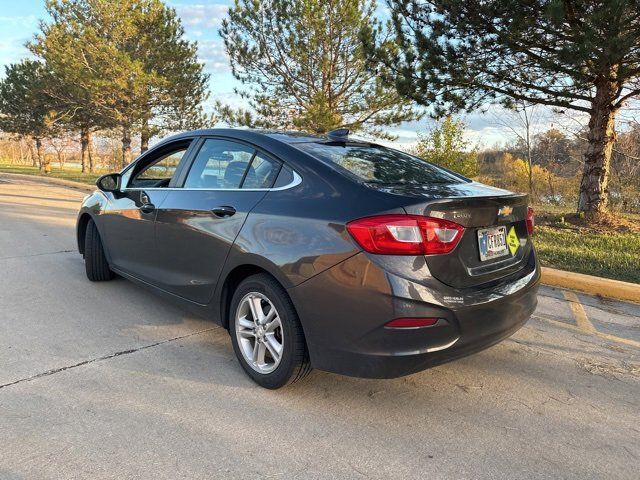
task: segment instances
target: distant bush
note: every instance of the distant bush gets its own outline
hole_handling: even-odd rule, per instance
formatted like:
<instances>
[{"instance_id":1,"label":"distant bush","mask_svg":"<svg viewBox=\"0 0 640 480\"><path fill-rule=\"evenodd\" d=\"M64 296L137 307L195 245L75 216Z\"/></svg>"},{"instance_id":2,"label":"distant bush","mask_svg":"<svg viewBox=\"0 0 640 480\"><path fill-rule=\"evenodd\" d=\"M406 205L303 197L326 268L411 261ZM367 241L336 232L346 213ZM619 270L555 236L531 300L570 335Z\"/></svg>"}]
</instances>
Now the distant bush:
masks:
<instances>
[{"instance_id":1,"label":"distant bush","mask_svg":"<svg viewBox=\"0 0 640 480\"><path fill-rule=\"evenodd\" d=\"M532 173L533 189L531 196L532 202L567 206L574 205L577 199L579 176L562 177L539 165L533 165ZM529 192L529 165L525 160L515 157L509 153L504 153L501 158L492 163L491 171L480 175L477 179L482 182L513 191L527 193Z\"/></svg>"},{"instance_id":2,"label":"distant bush","mask_svg":"<svg viewBox=\"0 0 640 480\"><path fill-rule=\"evenodd\" d=\"M466 127L463 122L455 120L451 117L447 117L437 126L426 134L418 134L418 143L411 153L430 162L444 167L467 177L476 177L479 173L477 148L471 148L470 142L464 139L464 135Z\"/></svg>"}]
</instances>

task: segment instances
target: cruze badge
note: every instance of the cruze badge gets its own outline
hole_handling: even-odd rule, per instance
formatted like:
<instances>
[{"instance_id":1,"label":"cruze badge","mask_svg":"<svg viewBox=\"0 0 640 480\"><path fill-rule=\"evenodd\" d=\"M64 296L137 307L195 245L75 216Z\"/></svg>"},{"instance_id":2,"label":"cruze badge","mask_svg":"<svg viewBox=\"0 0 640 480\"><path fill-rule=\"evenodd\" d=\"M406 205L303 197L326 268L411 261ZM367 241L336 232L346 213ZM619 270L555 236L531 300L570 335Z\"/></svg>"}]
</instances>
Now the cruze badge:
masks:
<instances>
[{"instance_id":1,"label":"cruze badge","mask_svg":"<svg viewBox=\"0 0 640 480\"><path fill-rule=\"evenodd\" d=\"M498 215L501 216L507 216L512 214L513 210L513 208L508 206L504 206L498 210Z\"/></svg>"}]
</instances>

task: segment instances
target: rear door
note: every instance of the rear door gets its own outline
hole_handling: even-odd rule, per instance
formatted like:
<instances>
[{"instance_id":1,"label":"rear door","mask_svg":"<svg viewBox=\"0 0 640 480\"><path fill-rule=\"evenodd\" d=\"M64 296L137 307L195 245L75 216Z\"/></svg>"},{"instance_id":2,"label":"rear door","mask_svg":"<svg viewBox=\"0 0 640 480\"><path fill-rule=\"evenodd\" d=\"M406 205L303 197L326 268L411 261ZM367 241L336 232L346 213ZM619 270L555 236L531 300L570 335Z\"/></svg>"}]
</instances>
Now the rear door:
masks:
<instances>
[{"instance_id":1,"label":"rear door","mask_svg":"<svg viewBox=\"0 0 640 480\"><path fill-rule=\"evenodd\" d=\"M200 141L194 159L179 186L171 189L158 211L156 222L156 240L161 261L156 281L165 290L198 303L205 304L211 297L230 249L249 213L273 184L281 166L280 162L249 145L225 138L205 138Z\"/></svg>"},{"instance_id":2,"label":"rear door","mask_svg":"<svg viewBox=\"0 0 640 480\"><path fill-rule=\"evenodd\" d=\"M112 264L118 269L149 282L153 283L158 255L155 239L155 221L158 207L166 198L170 186L183 159L185 160L191 143L191 139L173 142L148 153L123 174L123 191L115 192L106 212L100 217L101 229Z\"/></svg>"}]
</instances>

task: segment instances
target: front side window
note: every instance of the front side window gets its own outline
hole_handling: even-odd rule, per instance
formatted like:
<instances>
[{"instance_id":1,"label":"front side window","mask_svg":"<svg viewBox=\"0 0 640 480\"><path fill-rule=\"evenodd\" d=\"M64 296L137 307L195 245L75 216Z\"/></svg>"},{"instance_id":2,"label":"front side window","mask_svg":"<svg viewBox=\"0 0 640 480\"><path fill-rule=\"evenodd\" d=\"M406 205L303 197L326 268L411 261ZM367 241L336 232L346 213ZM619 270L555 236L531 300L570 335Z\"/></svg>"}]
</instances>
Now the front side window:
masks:
<instances>
[{"instance_id":1,"label":"front side window","mask_svg":"<svg viewBox=\"0 0 640 480\"><path fill-rule=\"evenodd\" d=\"M166 188L173 177L179 164L189 147L185 146L176 150L167 153L152 161L134 174L129 183L129 188Z\"/></svg>"},{"instance_id":2,"label":"front side window","mask_svg":"<svg viewBox=\"0 0 640 480\"><path fill-rule=\"evenodd\" d=\"M367 183L390 185L408 185L448 184L465 182L466 179L416 157L385 147L363 143L332 143L310 142L294 144L296 147L324 162L341 170L346 171Z\"/></svg>"},{"instance_id":3,"label":"front side window","mask_svg":"<svg viewBox=\"0 0 640 480\"><path fill-rule=\"evenodd\" d=\"M242 144L222 139L206 139L199 151L188 174L184 186L186 188L219 189L231 189L240 188L242 181L255 152L252 148Z\"/></svg>"}]
</instances>

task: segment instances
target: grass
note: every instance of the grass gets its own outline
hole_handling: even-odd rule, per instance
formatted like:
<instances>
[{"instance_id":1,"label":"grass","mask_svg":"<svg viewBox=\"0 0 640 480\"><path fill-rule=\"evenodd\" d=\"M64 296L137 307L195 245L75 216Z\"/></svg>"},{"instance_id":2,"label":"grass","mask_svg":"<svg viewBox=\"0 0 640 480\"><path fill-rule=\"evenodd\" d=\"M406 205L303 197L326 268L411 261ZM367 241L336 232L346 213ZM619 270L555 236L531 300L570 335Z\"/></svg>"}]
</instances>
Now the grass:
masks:
<instances>
[{"instance_id":1,"label":"grass","mask_svg":"<svg viewBox=\"0 0 640 480\"><path fill-rule=\"evenodd\" d=\"M640 224L640 216L632 214L616 214L623 228L616 229L601 225L588 226L588 222L581 221L579 226L556 220L563 217L570 218L572 214L567 212L566 206L563 213L557 209L536 208L536 220L540 219L535 231L534 240L542 265L565 270L640 284L640 234L637 229L627 229L628 225L636 226Z\"/></svg>"},{"instance_id":2,"label":"grass","mask_svg":"<svg viewBox=\"0 0 640 480\"><path fill-rule=\"evenodd\" d=\"M25 165L0 163L0 172L12 173L43 176L61 179L94 185L96 180L102 173L82 173L79 167L69 166L62 169L58 166L51 164L51 173L45 174L36 167Z\"/></svg>"},{"instance_id":3,"label":"grass","mask_svg":"<svg viewBox=\"0 0 640 480\"><path fill-rule=\"evenodd\" d=\"M601 228L592 229L582 226L575 226L557 221L560 217L571 216L567 207L545 206L536 208L536 217L540 220L536 228L534 242L543 265L570 271L631 282L640 283L640 234L631 232L617 232ZM101 173L82 173L78 167L66 167L62 169L52 164L52 171L48 176L93 185ZM0 163L0 172L16 173L32 175L43 175L37 167ZM640 215L623 215L625 221L640 225Z\"/></svg>"},{"instance_id":4,"label":"grass","mask_svg":"<svg viewBox=\"0 0 640 480\"><path fill-rule=\"evenodd\" d=\"M598 233L587 234L575 231L557 229L545 226L538 226L533 240L543 265L570 271L636 283L640 283L640 235L631 233L610 235Z\"/></svg>"}]
</instances>

